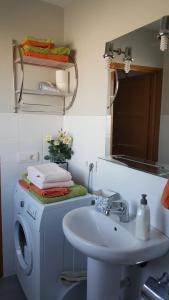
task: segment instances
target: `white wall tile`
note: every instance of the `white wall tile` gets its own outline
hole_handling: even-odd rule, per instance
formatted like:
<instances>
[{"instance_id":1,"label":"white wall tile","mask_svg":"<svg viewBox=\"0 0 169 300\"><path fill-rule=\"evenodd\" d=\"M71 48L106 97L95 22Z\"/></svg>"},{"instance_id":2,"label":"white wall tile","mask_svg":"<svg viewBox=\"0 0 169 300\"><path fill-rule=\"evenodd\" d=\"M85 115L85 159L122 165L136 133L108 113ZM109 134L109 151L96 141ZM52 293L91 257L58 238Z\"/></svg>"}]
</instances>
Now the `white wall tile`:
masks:
<instances>
[{"instance_id":1,"label":"white wall tile","mask_svg":"<svg viewBox=\"0 0 169 300\"><path fill-rule=\"evenodd\" d=\"M17 137L17 115L13 113L6 113L2 114L1 112L0 117L0 139L12 139Z\"/></svg>"},{"instance_id":2,"label":"white wall tile","mask_svg":"<svg viewBox=\"0 0 169 300\"><path fill-rule=\"evenodd\" d=\"M43 120L43 116L41 115L23 114L18 114L18 127L19 139L21 139L25 140L27 137L32 138L37 138L41 137L42 133Z\"/></svg>"},{"instance_id":3,"label":"white wall tile","mask_svg":"<svg viewBox=\"0 0 169 300\"><path fill-rule=\"evenodd\" d=\"M14 229L13 231L14 226L13 219L14 195L14 191L18 176L18 165L16 161L12 161L8 162L2 160L1 163L1 197L2 219L3 241L3 252L4 272L4 276L6 276L10 274L13 274L15 270L14 259L14 242L13 238L14 234L13 235Z\"/></svg>"},{"instance_id":4,"label":"white wall tile","mask_svg":"<svg viewBox=\"0 0 169 300\"><path fill-rule=\"evenodd\" d=\"M105 152L105 147L106 125L106 117L102 116L64 116L64 129L68 131L72 135L73 139L73 149L74 153L70 162L69 163L69 168L73 174L76 181L83 183L87 185L88 175L88 168L87 163L94 162L95 164L99 156L103 156Z\"/></svg>"},{"instance_id":5,"label":"white wall tile","mask_svg":"<svg viewBox=\"0 0 169 300\"><path fill-rule=\"evenodd\" d=\"M136 208L139 203L141 198L141 194L147 194L148 202L150 206L151 214L151 221L152 225L156 227L160 230L164 232L169 236L169 229L166 231L163 230L167 227L165 224L166 221L164 217L166 210L162 206L160 202L161 197L164 186L167 180L163 178L139 171L123 166L109 162L101 160L99 160L98 167L97 177L95 181L95 189L103 188L107 189L111 189L115 191L120 193L122 197L128 201L130 205L131 213L136 213ZM169 219L168 221L168 229L169 227Z\"/></svg>"},{"instance_id":6,"label":"white wall tile","mask_svg":"<svg viewBox=\"0 0 169 300\"><path fill-rule=\"evenodd\" d=\"M49 135L56 136L58 130L60 130L63 126L63 116L45 116L44 121L43 119L42 134L42 143L43 141L42 150L42 158L43 160L44 156L48 154L48 144L45 140L46 135Z\"/></svg>"},{"instance_id":7,"label":"white wall tile","mask_svg":"<svg viewBox=\"0 0 169 300\"><path fill-rule=\"evenodd\" d=\"M18 142L17 138L14 139L8 138L4 139L0 139L0 153L1 161L9 163L11 162L11 163L15 161L16 163L17 159L18 147Z\"/></svg>"}]
</instances>

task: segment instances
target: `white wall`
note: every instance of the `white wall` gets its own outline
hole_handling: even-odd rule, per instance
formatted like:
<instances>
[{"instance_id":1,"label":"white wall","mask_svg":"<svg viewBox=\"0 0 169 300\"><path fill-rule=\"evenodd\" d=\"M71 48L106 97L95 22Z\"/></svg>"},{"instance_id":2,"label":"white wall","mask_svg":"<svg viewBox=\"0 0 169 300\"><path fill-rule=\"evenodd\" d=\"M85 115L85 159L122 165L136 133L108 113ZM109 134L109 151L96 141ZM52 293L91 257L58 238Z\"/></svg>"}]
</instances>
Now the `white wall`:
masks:
<instances>
[{"instance_id":1,"label":"white wall","mask_svg":"<svg viewBox=\"0 0 169 300\"><path fill-rule=\"evenodd\" d=\"M12 113L14 105L12 53L12 38L21 41L25 35L30 35L41 38L53 38L59 46L63 43L63 9L40 1L28 0L17 0L13 1L9 0L1 0L0 3L0 66L0 149L1 171L1 199L2 213L3 245L4 273L5 276L12 274L15 270L14 265L13 223L13 198L14 188L18 178L21 173L26 170L27 164L21 164L18 159L20 152L25 152L34 153L39 152L41 162L47 147L43 142L43 136L47 134L55 134L57 130L61 128L63 124L63 118L58 116L36 115L27 114L17 115ZM38 71L34 72L33 69L29 71L29 78L39 80ZM51 73L48 79L51 79Z\"/></svg>"}]
</instances>

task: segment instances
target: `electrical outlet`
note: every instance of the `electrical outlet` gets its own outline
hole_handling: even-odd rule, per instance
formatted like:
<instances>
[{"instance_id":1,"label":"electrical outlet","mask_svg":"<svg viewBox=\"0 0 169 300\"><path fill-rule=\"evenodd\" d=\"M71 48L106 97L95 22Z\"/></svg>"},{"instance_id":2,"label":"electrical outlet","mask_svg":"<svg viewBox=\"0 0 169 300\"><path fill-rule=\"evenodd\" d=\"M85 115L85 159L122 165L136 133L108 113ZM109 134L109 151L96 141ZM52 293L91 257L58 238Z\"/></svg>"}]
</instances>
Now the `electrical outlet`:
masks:
<instances>
[{"instance_id":1,"label":"electrical outlet","mask_svg":"<svg viewBox=\"0 0 169 300\"><path fill-rule=\"evenodd\" d=\"M19 159L20 163L26 163L39 161L39 152L22 152L20 153L19 154Z\"/></svg>"}]
</instances>

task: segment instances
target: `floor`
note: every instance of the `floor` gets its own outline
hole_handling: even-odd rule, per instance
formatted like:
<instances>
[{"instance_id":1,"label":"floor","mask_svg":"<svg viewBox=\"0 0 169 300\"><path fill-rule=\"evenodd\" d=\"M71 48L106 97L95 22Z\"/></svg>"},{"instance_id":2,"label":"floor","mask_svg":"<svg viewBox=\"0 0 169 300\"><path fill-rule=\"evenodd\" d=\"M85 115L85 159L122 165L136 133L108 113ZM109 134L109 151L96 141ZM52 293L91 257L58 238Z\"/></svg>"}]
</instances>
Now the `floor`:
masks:
<instances>
[{"instance_id":1,"label":"floor","mask_svg":"<svg viewBox=\"0 0 169 300\"><path fill-rule=\"evenodd\" d=\"M16 276L11 276L11 277L0 279L0 299L3 300L26 300L26 299L18 281Z\"/></svg>"}]
</instances>

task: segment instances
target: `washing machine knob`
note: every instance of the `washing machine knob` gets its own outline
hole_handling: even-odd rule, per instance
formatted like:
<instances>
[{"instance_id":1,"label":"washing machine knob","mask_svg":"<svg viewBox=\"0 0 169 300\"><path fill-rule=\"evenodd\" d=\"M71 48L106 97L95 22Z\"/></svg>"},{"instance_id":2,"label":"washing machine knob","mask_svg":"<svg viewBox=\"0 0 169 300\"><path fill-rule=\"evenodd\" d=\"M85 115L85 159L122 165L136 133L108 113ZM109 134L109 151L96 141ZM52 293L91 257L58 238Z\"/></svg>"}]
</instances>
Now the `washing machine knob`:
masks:
<instances>
[{"instance_id":1,"label":"washing machine knob","mask_svg":"<svg viewBox=\"0 0 169 300\"><path fill-rule=\"evenodd\" d=\"M22 201L24 200L20 201L20 207L22 207L23 209L24 205L24 201Z\"/></svg>"}]
</instances>

